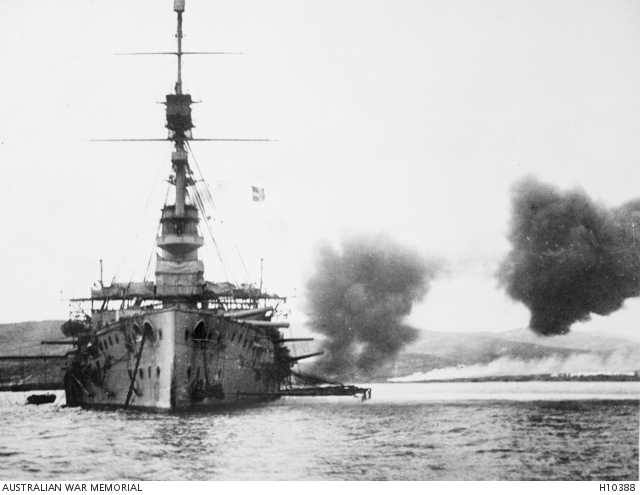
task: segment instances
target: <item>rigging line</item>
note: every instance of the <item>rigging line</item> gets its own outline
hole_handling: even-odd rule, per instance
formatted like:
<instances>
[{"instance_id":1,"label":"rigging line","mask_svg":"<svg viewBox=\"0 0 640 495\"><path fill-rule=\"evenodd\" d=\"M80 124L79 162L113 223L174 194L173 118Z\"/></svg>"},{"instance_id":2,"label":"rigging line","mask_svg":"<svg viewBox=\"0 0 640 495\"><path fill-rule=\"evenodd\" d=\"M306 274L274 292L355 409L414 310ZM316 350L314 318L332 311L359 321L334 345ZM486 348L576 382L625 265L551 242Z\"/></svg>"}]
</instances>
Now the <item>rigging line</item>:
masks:
<instances>
[{"instance_id":1,"label":"rigging line","mask_svg":"<svg viewBox=\"0 0 640 495\"><path fill-rule=\"evenodd\" d=\"M143 218L148 210L149 204L158 183L160 176L163 172L163 166L161 165L158 170L152 186L150 189L149 194L146 200L144 208L140 214L137 224L136 235L129 244L120 264L117 269L112 280L112 284L114 283L118 275L131 251L133 246L139 238L140 233L142 229L140 227L144 219ZM162 160L162 164L166 163L169 154L172 148L171 144L167 149L167 150Z\"/></svg>"},{"instance_id":2,"label":"rigging line","mask_svg":"<svg viewBox=\"0 0 640 495\"><path fill-rule=\"evenodd\" d=\"M196 168L205 187L206 198L204 199L209 199L214 209L217 210L215 203L211 194L204 179L204 176L193 151L193 150L188 141L186 143L190 153L196 166Z\"/></svg>"},{"instance_id":3,"label":"rigging line","mask_svg":"<svg viewBox=\"0 0 640 495\"><path fill-rule=\"evenodd\" d=\"M157 241L158 234L162 225L159 223L154 239L149 258L145 271L143 278L143 282L145 282L147 278L149 270L152 260L156 245ZM135 276L136 271L135 266L131 273L131 276L128 282L127 287L125 291L125 298L122 299L121 309L125 309L125 304L126 300L125 299L128 294L130 288Z\"/></svg>"},{"instance_id":4,"label":"rigging line","mask_svg":"<svg viewBox=\"0 0 640 495\"><path fill-rule=\"evenodd\" d=\"M208 189L205 182L203 188L198 189L198 194L200 194L203 203L207 209L211 208L210 214L207 215L207 221L212 218L215 224L220 224L221 230L223 222L220 219L223 215L219 208L216 205L210 195L207 195ZM201 180L204 182L204 179Z\"/></svg>"},{"instance_id":5,"label":"rigging line","mask_svg":"<svg viewBox=\"0 0 640 495\"><path fill-rule=\"evenodd\" d=\"M225 277L229 278L226 268L221 250L211 230L211 227L205 217L205 225L206 225L217 252L220 263L225 276ZM206 211L202 202L202 200L198 194L194 187L193 195L193 199L204 216L206 217Z\"/></svg>"},{"instance_id":6,"label":"rigging line","mask_svg":"<svg viewBox=\"0 0 640 495\"><path fill-rule=\"evenodd\" d=\"M214 212L221 213L221 208L219 208L210 190L206 181L205 180L201 170L197 162L193 153L192 149L190 148L195 163L197 168L197 170L200 175L201 182L203 183L202 194L204 198L211 206Z\"/></svg>"},{"instance_id":7,"label":"rigging line","mask_svg":"<svg viewBox=\"0 0 640 495\"><path fill-rule=\"evenodd\" d=\"M156 252L157 243L157 239L161 232L162 223L160 220L158 223L158 227L156 230L156 234L153 243L149 258L143 279L143 282L146 282L149 275L149 271L153 258L153 256ZM166 206L168 199L171 185L168 184L164 199L163 206Z\"/></svg>"},{"instance_id":8,"label":"rigging line","mask_svg":"<svg viewBox=\"0 0 640 495\"><path fill-rule=\"evenodd\" d=\"M195 183L194 188L195 192L199 197L202 204L203 213L205 217L205 223L207 223L208 227L212 228L208 220L212 217L214 218L214 223L217 223L215 218L219 216L219 211L214 202L213 199L209 193L207 186L201 171L194 156L193 158L197 168L200 175L201 180L204 184L204 190L202 191L197 187L197 183ZM208 202L211 206L211 214L209 214L209 209L207 206ZM220 230L224 231L221 225Z\"/></svg>"},{"instance_id":9,"label":"rigging line","mask_svg":"<svg viewBox=\"0 0 640 495\"><path fill-rule=\"evenodd\" d=\"M204 184L205 187L205 191L208 192L208 188L206 187L206 183L200 167L191 147L188 142L186 143L193 160L193 161L196 166L197 171L199 174L200 178ZM211 199L211 203L213 207L213 211L217 213L217 209L210 195L209 194L209 198L205 197L204 199ZM195 182L194 183L194 189L196 189ZM203 203L204 205L204 200Z\"/></svg>"},{"instance_id":10,"label":"rigging line","mask_svg":"<svg viewBox=\"0 0 640 495\"><path fill-rule=\"evenodd\" d=\"M207 218L212 217L215 223L218 219L221 215L220 211L212 201L207 197L206 192L207 191L206 184L202 187L198 187L197 182L195 186L202 199L203 203L208 210L210 208L209 214L210 213L212 214ZM200 181L204 183L204 180Z\"/></svg>"},{"instance_id":11,"label":"rigging line","mask_svg":"<svg viewBox=\"0 0 640 495\"><path fill-rule=\"evenodd\" d=\"M136 232L138 232L129 244L121 261L117 268L111 283L113 285L129 254L137 240L138 240L141 229L140 227L144 219L144 215L147 211L151 198L158 182L160 176L163 171L163 166L166 162L173 145L173 143L171 143L166 152L162 160L162 164L158 169L153 185L151 188L145 204L145 206L138 219Z\"/></svg>"},{"instance_id":12,"label":"rigging line","mask_svg":"<svg viewBox=\"0 0 640 495\"><path fill-rule=\"evenodd\" d=\"M161 234L162 222L161 219L158 223L158 227L156 231L156 235L154 239L152 248L150 254L149 261L146 268L143 280L146 282L149 275L149 270L153 259L153 255L156 253L157 241L158 236ZM165 198L163 202L163 207L167 206L171 185L172 184L168 183L165 195Z\"/></svg>"},{"instance_id":13,"label":"rigging line","mask_svg":"<svg viewBox=\"0 0 640 495\"><path fill-rule=\"evenodd\" d=\"M202 192L204 198L211 206L214 211L219 213L220 209L216 203L211 193L199 167L198 166L198 171L200 174L201 182L203 183Z\"/></svg>"},{"instance_id":14,"label":"rigging line","mask_svg":"<svg viewBox=\"0 0 640 495\"><path fill-rule=\"evenodd\" d=\"M218 206L217 206L213 197L210 192L204 179L205 178L202 178L203 186L203 196L211 205L215 212L216 211L218 210Z\"/></svg>"},{"instance_id":15,"label":"rigging line","mask_svg":"<svg viewBox=\"0 0 640 495\"><path fill-rule=\"evenodd\" d=\"M212 280L216 280L217 273L217 269L214 256L211 252L208 243L205 243L203 247L206 253L206 257L207 261L205 266L207 266L211 267L211 271L212 273L207 275L213 277ZM209 264L209 260L213 262ZM203 258L204 260L204 256L203 254Z\"/></svg>"},{"instance_id":16,"label":"rigging line","mask_svg":"<svg viewBox=\"0 0 640 495\"><path fill-rule=\"evenodd\" d=\"M206 211L202 202L202 199L199 194L196 188L193 186L193 193L194 199L205 216L205 225L206 225L217 252L225 276L229 280L229 275L226 264L223 257L222 252L216 240L210 225L206 218ZM231 277L237 286L237 282L232 272Z\"/></svg>"},{"instance_id":17,"label":"rigging line","mask_svg":"<svg viewBox=\"0 0 640 495\"><path fill-rule=\"evenodd\" d=\"M218 270L217 268L217 264L215 261L215 257L212 253L210 249L208 244L204 245L208 259L210 259L214 262L210 265L212 269L213 280L216 280ZM228 281L230 279L229 278L224 271L224 266L221 261L221 267L224 274L224 275Z\"/></svg>"},{"instance_id":18,"label":"rigging line","mask_svg":"<svg viewBox=\"0 0 640 495\"><path fill-rule=\"evenodd\" d=\"M149 258L143 279L143 282L146 282L149 275L149 272L150 268L157 245L157 239L160 234L161 230L161 224L159 224L158 227Z\"/></svg>"},{"instance_id":19,"label":"rigging line","mask_svg":"<svg viewBox=\"0 0 640 495\"><path fill-rule=\"evenodd\" d=\"M229 260L233 260L234 266L238 268L240 273L243 273L243 278L246 283L250 283L251 281L238 248L237 248L224 224L224 222L220 221L219 226L220 236L224 242L223 247L227 254Z\"/></svg>"},{"instance_id":20,"label":"rigging line","mask_svg":"<svg viewBox=\"0 0 640 495\"><path fill-rule=\"evenodd\" d=\"M158 228L154 237L152 245L150 257L145 272L143 279L145 282L148 275L148 272L155 249L157 241L158 233L160 231L161 223L162 222L158 222ZM149 203L158 183L160 176L163 171L162 167L159 167L158 172L155 179L146 202L143 212L147 212L149 207ZM166 162L168 156L172 149L172 146L169 146L163 158L163 162ZM170 187L169 183L166 190L164 202L163 204L166 205L167 199L169 197ZM135 274L135 269L134 267L129 284L133 283L132 282ZM135 237L138 238L139 234Z\"/></svg>"},{"instance_id":21,"label":"rigging line","mask_svg":"<svg viewBox=\"0 0 640 495\"><path fill-rule=\"evenodd\" d=\"M234 281L238 285L238 279L243 279L247 284L251 283L251 278L237 246L233 241L223 222L220 221L218 227L221 237L222 243L219 248L224 253L223 257L233 261L234 265L238 267L243 276L239 277L236 274L236 268L232 269ZM193 151L188 142L187 145L191 154L203 186L199 189L196 182L194 182L194 190L199 197L203 205L203 212L205 215L205 223L208 224L207 213L208 208L204 208L208 202L211 206L213 211L213 218L217 217L220 212L205 180L201 169Z\"/></svg>"},{"instance_id":22,"label":"rigging line","mask_svg":"<svg viewBox=\"0 0 640 495\"><path fill-rule=\"evenodd\" d=\"M227 264L230 268L234 275L234 279L237 285L239 281L244 278L238 275L238 269L239 265L235 256L232 248L229 244L227 236L224 235L224 231L222 229L221 233L222 233L221 237L228 242L223 243L222 245L225 252L225 259ZM240 272L242 271L240 268Z\"/></svg>"},{"instance_id":23,"label":"rigging line","mask_svg":"<svg viewBox=\"0 0 640 495\"><path fill-rule=\"evenodd\" d=\"M237 246L233 241L230 235L222 222L220 222L220 229L228 244L232 253L231 256L235 259L235 263L239 265L241 269L241 272L244 272L244 279L247 284L251 284L251 279L241 254ZM215 202L205 180L200 167L191 147L187 141L187 145L192 156L198 172L200 176L204 191L202 193L197 190L197 186L193 186L197 193L201 195L211 203L214 212L221 211L216 206Z\"/></svg>"},{"instance_id":24,"label":"rigging line","mask_svg":"<svg viewBox=\"0 0 640 495\"><path fill-rule=\"evenodd\" d=\"M242 268L244 272L245 278L248 284L251 284L251 278L249 274L241 254L236 244L235 248L237 253L237 256L241 264Z\"/></svg>"},{"instance_id":25,"label":"rigging line","mask_svg":"<svg viewBox=\"0 0 640 495\"><path fill-rule=\"evenodd\" d=\"M210 226L213 231L214 228L222 233L222 227L217 224L219 223L223 223L216 220L219 215L219 211L213 205L212 209L212 213L207 205L206 197L203 192L196 187L196 193L199 197L203 208L203 213L205 216L205 222ZM221 250L226 250L226 246L220 243ZM218 237L216 234L216 238L219 240L222 239L222 236ZM213 217L213 223L208 221Z\"/></svg>"},{"instance_id":26,"label":"rigging line","mask_svg":"<svg viewBox=\"0 0 640 495\"><path fill-rule=\"evenodd\" d=\"M229 246L229 250L231 251L231 255L243 274L245 281L247 284L251 283L251 279L241 254L237 245L232 239L223 221L220 221L220 228L221 232ZM205 182L204 187L204 195L209 198L209 200L213 206L214 210L220 211L220 209L215 206L214 200L209 189Z\"/></svg>"}]
</instances>

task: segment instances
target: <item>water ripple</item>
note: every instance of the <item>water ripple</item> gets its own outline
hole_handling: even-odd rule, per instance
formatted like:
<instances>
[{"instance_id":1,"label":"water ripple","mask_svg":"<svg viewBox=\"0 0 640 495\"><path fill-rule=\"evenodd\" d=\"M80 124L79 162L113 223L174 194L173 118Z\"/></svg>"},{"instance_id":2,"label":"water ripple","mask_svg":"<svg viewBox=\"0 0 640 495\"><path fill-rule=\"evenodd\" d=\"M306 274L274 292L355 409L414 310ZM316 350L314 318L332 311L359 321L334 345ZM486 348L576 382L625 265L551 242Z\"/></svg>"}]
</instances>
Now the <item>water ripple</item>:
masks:
<instances>
[{"instance_id":1,"label":"water ripple","mask_svg":"<svg viewBox=\"0 0 640 495\"><path fill-rule=\"evenodd\" d=\"M65 479L94 480L448 480L638 480L639 400L437 401L383 400L364 403L348 400L284 400L258 408L221 414L152 414L133 411L91 411L53 406L32 407L0 402L2 445L0 449L0 477L6 479L55 480Z\"/></svg>"}]
</instances>

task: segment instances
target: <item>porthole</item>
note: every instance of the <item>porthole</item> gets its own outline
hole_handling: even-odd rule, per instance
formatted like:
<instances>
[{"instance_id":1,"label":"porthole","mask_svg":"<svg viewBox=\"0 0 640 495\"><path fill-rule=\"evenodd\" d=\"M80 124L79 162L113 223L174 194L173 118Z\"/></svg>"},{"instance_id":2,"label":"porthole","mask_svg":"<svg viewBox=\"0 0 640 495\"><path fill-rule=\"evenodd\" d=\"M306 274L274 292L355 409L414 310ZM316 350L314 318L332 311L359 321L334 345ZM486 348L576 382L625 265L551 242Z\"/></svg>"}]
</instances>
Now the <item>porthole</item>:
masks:
<instances>
[{"instance_id":1,"label":"porthole","mask_svg":"<svg viewBox=\"0 0 640 495\"><path fill-rule=\"evenodd\" d=\"M163 338L163 334L161 328L160 330L159 328L158 333L159 340L162 340Z\"/></svg>"},{"instance_id":2,"label":"porthole","mask_svg":"<svg viewBox=\"0 0 640 495\"><path fill-rule=\"evenodd\" d=\"M113 342L111 338L111 336L108 336L109 345L112 346L113 346Z\"/></svg>"},{"instance_id":3,"label":"porthole","mask_svg":"<svg viewBox=\"0 0 640 495\"><path fill-rule=\"evenodd\" d=\"M118 335L115 335L116 344L119 344L119 339Z\"/></svg>"},{"instance_id":4,"label":"porthole","mask_svg":"<svg viewBox=\"0 0 640 495\"><path fill-rule=\"evenodd\" d=\"M187 378L190 378L191 376L191 369L190 365L187 369Z\"/></svg>"},{"instance_id":5,"label":"porthole","mask_svg":"<svg viewBox=\"0 0 640 495\"><path fill-rule=\"evenodd\" d=\"M160 375L160 370L159 365L156 369L156 376L159 377Z\"/></svg>"},{"instance_id":6,"label":"porthole","mask_svg":"<svg viewBox=\"0 0 640 495\"><path fill-rule=\"evenodd\" d=\"M232 343L235 339L236 333L233 333L230 340Z\"/></svg>"},{"instance_id":7,"label":"porthole","mask_svg":"<svg viewBox=\"0 0 640 495\"><path fill-rule=\"evenodd\" d=\"M103 342L104 351L105 350L109 349L108 348L108 343L106 339Z\"/></svg>"},{"instance_id":8,"label":"porthole","mask_svg":"<svg viewBox=\"0 0 640 495\"><path fill-rule=\"evenodd\" d=\"M193 333L193 339L201 341L206 339L206 333L205 326L203 321L200 321L196 326Z\"/></svg>"},{"instance_id":9,"label":"porthole","mask_svg":"<svg viewBox=\"0 0 640 495\"><path fill-rule=\"evenodd\" d=\"M149 366L148 369L148 376L150 380L151 378L151 366Z\"/></svg>"},{"instance_id":10,"label":"porthole","mask_svg":"<svg viewBox=\"0 0 640 495\"><path fill-rule=\"evenodd\" d=\"M146 341L150 343L154 343L156 340L156 334L155 330L153 326L149 321L145 321L144 323L143 330Z\"/></svg>"},{"instance_id":11,"label":"porthole","mask_svg":"<svg viewBox=\"0 0 640 495\"><path fill-rule=\"evenodd\" d=\"M144 373L142 367L141 369L140 367L139 372L140 379L144 379Z\"/></svg>"},{"instance_id":12,"label":"porthole","mask_svg":"<svg viewBox=\"0 0 640 495\"><path fill-rule=\"evenodd\" d=\"M99 349L102 353L103 349L102 342L100 341L98 343Z\"/></svg>"}]
</instances>

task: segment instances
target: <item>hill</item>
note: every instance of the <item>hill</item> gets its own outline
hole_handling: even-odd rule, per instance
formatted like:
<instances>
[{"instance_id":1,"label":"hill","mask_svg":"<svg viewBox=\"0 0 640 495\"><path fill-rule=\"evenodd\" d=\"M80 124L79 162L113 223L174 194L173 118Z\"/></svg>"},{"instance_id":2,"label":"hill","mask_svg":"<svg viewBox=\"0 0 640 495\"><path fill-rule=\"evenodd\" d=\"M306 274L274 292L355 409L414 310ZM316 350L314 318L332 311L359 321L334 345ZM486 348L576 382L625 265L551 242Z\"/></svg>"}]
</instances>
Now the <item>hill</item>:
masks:
<instances>
[{"instance_id":1,"label":"hill","mask_svg":"<svg viewBox=\"0 0 640 495\"><path fill-rule=\"evenodd\" d=\"M373 373L341 378L345 380L377 381L414 375L423 379L445 379L467 377L519 376L566 373L634 371L640 369L640 343L624 338L593 333L576 333L553 337L540 337L525 328L501 333L477 332L441 332L425 330L420 331L420 339L400 353L394 361L380 364ZM311 352L321 346L320 342L315 342L305 348L305 352Z\"/></svg>"},{"instance_id":2,"label":"hill","mask_svg":"<svg viewBox=\"0 0 640 495\"><path fill-rule=\"evenodd\" d=\"M70 350L70 346L54 346L40 345L42 340L63 340L64 336L59 329L64 321L52 320L38 322L26 322L6 324L0 324L0 356L6 356L63 355L66 351ZM16 360L0 360L0 384L14 383L25 380L29 384L40 383L62 383L64 361L47 359L26 361Z\"/></svg>"},{"instance_id":3,"label":"hill","mask_svg":"<svg viewBox=\"0 0 640 495\"><path fill-rule=\"evenodd\" d=\"M0 324L0 355L21 355L52 354L56 355L61 353L61 348L58 346L49 346L41 345L40 342L44 340L62 340L65 338L60 329L64 321L58 320L48 320L37 322L25 322L4 324Z\"/></svg>"},{"instance_id":4,"label":"hill","mask_svg":"<svg viewBox=\"0 0 640 495\"><path fill-rule=\"evenodd\" d=\"M485 377L545 374L600 372L604 373L640 370L640 343L617 336L607 336L595 333L577 332L562 336L540 337L525 328L501 333L447 333L423 330L421 340L409 348L406 353L400 356L393 370L387 369L377 378L388 378L390 370L395 377L410 376L425 379L444 379L470 377ZM434 358L450 364L441 367Z\"/></svg>"},{"instance_id":5,"label":"hill","mask_svg":"<svg viewBox=\"0 0 640 495\"><path fill-rule=\"evenodd\" d=\"M566 335L550 337L541 337L526 329L517 329L501 333L475 332L440 332L421 329L419 341L405 349L394 361L381 364L372 374L349 377L343 379L365 381L424 374L440 378L463 376L496 376L524 374L593 371L607 372L621 370L627 371L640 369L640 343L617 336L608 336L593 332L574 332ZM39 322L25 322L9 324L0 324L0 355L33 355L37 354L58 355L67 351L67 347L39 345L41 340L59 340L64 338L60 330L63 321L50 320ZM311 343L291 343L292 354L297 355L313 352L321 347L321 339Z\"/></svg>"}]
</instances>

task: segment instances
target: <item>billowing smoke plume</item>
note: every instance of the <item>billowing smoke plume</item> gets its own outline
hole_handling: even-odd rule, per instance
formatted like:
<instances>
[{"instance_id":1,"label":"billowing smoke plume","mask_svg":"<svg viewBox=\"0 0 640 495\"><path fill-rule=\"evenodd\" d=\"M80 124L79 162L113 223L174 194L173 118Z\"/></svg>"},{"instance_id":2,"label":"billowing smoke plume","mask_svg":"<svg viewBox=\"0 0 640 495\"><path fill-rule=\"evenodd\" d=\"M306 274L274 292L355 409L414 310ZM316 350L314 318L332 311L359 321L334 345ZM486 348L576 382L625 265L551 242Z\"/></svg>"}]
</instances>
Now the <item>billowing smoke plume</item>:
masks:
<instances>
[{"instance_id":1,"label":"billowing smoke plume","mask_svg":"<svg viewBox=\"0 0 640 495\"><path fill-rule=\"evenodd\" d=\"M316 371L332 376L345 376L370 372L377 366L392 358L406 345L414 341L418 337L416 329L400 324L404 318L410 314L413 303L421 300L427 293L430 281L438 270L438 264L424 259L411 250L396 244L383 235L350 239L343 244L340 253L327 246L321 249L317 260L316 273L307 283L307 309L313 330L326 336L323 345L326 353L316 366Z\"/></svg>"},{"instance_id":2,"label":"billowing smoke plume","mask_svg":"<svg viewBox=\"0 0 640 495\"><path fill-rule=\"evenodd\" d=\"M608 209L594 202L581 190L562 191L531 178L526 178L515 185L513 190L511 227L509 237L513 248L503 263L499 275L502 285L513 299L523 302L531 311L530 329L542 335L566 334L574 322L588 320L591 314L607 315L621 308L626 298L640 296L640 199L616 209Z\"/></svg>"}]
</instances>

